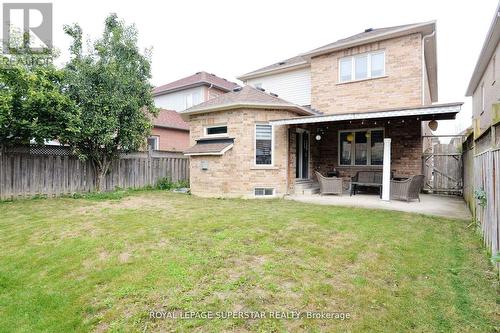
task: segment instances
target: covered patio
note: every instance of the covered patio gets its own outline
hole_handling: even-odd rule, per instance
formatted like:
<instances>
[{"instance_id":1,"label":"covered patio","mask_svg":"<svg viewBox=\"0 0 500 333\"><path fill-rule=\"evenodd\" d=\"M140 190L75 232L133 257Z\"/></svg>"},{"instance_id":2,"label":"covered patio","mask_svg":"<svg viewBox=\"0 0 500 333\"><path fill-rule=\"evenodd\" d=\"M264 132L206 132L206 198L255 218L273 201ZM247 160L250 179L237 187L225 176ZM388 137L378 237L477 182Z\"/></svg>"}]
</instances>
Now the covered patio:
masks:
<instances>
[{"instance_id":1,"label":"covered patio","mask_svg":"<svg viewBox=\"0 0 500 333\"><path fill-rule=\"evenodd\" d=\"M422 139L422 135L430 134L429 123L436 123L437 120L454 119L461 107L461 102L400 109L395 109L356 113L317 115L270 121L275 126L288 126L288 194L294 195L315 194L318 187L315 170L325 176L342 177L345 191L351 187L351 178L361 171L375 172L382 185L374 189L384 194L382 199L386 201L390 200L390 179L403 179L423 174L422 155L425 148ZM380 200L376 194L373 200ZM361 197L356 196L357 202Z\"/></svg>"},{"instance_id":2,"label":"covered patio","mask_svg":"<svg viewBox=\"0 0 500 333\"><path fill-rule=\"evenodd\" d=\"M351 196L346 192L341 196L332 195L328 196L323 196L319 194L302 195L294 195L286 196L285 199L293 200L312 204L346 206L359 207L373 209L382 209L437 216L467 220L471 220L471 215L463 198L455 196L451 196L424 194L420 195L421 202L416 201L409 203L395 200L387 201L380 200L378 196L367 194L360 194L355 196Z\"/></svg>"}]
</instances>

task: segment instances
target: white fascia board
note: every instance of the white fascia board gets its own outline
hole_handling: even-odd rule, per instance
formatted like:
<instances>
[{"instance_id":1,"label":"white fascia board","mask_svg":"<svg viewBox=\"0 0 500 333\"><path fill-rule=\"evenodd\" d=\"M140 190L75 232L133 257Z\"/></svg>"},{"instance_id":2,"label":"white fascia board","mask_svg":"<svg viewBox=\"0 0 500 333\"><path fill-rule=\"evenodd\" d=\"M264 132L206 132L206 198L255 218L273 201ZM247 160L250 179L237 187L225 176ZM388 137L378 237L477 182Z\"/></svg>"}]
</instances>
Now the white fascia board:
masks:
<instances>
[{"instance_id":1,"label":"white fascia board","mask_svg":"<svg viewBox=\"0 0 500 333\"><path fill-rule=\"evenodd\" d=\"M333 115L327 115L303 117L287 119L275 120L269 121L273 125L283 125L302 124L328 122L352 120L359 120L379 118L388 118L412 116L417 116L437 114L458 113L461 108L461 104L455 104L439 107L434 107L411 109L387 111L354 113Z\"/></svg>"}]
</instances>

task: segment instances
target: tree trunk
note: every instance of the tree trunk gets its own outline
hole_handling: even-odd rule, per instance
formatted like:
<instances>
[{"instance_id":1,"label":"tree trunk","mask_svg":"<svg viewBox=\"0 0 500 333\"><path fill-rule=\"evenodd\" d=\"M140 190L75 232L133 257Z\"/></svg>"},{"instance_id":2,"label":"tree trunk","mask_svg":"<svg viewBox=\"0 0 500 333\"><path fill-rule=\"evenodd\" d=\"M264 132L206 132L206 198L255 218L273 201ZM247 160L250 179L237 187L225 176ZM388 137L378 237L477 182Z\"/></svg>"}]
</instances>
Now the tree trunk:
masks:
<instances>
[{"instance_id":1,"label":"tree trunk","mask_svg":"<svg viewBox=\"0 0 500 333\"><path fill-rule=\"evenodd\" d=\"M110 165L110 160L109 162L107 158L103 158L103 160L95 161L93 161L94 172L95 190L97 192L101 192L102 190L102 184L104 183L106 174L108 170Z\"/></svg>"}]
</instances>

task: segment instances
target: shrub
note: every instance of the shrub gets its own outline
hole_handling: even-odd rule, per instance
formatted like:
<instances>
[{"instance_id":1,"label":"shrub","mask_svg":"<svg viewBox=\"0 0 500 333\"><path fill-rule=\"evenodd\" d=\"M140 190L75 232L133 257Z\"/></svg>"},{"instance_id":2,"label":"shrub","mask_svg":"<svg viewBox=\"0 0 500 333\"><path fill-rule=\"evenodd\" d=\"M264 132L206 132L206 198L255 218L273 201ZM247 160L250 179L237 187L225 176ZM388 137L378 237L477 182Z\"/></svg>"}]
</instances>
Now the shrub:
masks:
<instances>
[{"instance_id":1,"label":"shrub","mask_svg":"<svg viewBox=\"0 0 500 333\"><path fill-rule=\"evenodd\" d=\"M176 183L171 181L166 177L159 179L156 184L156 188L162 190L170 190L189 187L189 182L186 180L182 180Z\"/></svg>"}]
</instances>

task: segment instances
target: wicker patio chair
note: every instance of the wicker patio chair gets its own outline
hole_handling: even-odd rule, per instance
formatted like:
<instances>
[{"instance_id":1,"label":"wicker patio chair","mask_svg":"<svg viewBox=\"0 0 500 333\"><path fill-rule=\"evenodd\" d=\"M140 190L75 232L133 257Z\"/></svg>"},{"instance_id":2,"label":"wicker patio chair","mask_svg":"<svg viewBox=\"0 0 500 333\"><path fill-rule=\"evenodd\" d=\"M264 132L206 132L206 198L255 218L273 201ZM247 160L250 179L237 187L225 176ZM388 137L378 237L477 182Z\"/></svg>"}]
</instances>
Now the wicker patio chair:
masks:
<instances>
[{"instance_id":1,"label":"wicker patio chair","mask_svg":"<svg viewBox=\"0 0 500 333\"><path fill-rule=\"evenodd\" d=\"M418 199L420 202L419 194L423 187L424 183L424 175L417 175L407 179L399 181L395 180L391 180L390 191L391 199L401 200L409 202L414 199Z\"/></svg>"},{"instance_id":2,"label":"wicker patio chair","mask_svg":"<svg viewBox=\"0 0 500 333\"><path fill-rule=\"evenodd\" d=\"M317 171L315 171L320 187L320 193L321 195L326 194L337 194L342 195L343 187L343 182L342 178L334 177L326 177L322 175Z\"/></svg>"}]
</instances>

